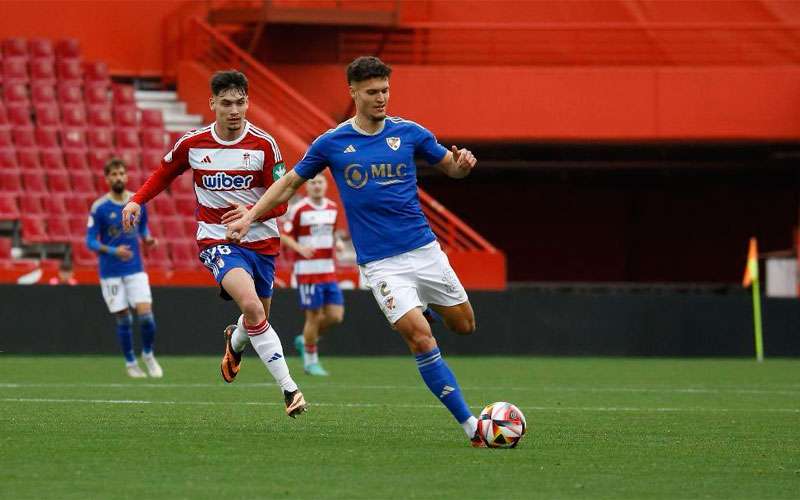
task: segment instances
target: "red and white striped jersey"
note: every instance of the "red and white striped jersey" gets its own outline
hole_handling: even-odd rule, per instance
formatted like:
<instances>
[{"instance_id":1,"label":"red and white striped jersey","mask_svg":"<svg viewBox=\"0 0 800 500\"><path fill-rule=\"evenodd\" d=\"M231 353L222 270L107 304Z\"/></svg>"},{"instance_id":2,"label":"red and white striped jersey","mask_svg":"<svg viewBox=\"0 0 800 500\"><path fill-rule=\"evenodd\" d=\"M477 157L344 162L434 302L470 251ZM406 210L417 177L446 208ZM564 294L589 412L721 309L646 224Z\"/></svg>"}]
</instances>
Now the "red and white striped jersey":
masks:
<instances>
[{"instance_id":1,"label":"red and white striped jersey","mask_svg":"<svg viewBox=\"0 0 800 500\"><path fill-rule=\"evenodd\" d=\"M180 174L191 168L198 205L197 216L198 223L197 240L200 248L229 243L225 240L226 227L221 223L222 216L237 204L251 206L255 204L270 185L285 173L285 167L276 141L267 133L254 126L247 121L240 137L232 141L224 141L216 134L213 123L200 129L186 133L163 158L161 167L153 174L132 199L141 204L152 198ZM274 209L259 220L254 222L239 245L264 254L274 255L279 253L280 235L275 217L286 212L285 204Z\"/></svg>"},{"instance_id":2,"label":"red and white striped jersey","mask_svg":"<svg viewBox=\"0 0 800 500\"><path fill-rule=\"evenodd\" d=\"M334 230L338 213L337 205L332 201L324 197L321 204L315 205L310 198L306 197L292 207L289 220L284 224L284 231L291 236L302 246L313 249L314 253L309 259L298 254L294 269L295 274L298 284L319 283L336 281L334 258L335 235Z\"/></svg>"}]
</instances>

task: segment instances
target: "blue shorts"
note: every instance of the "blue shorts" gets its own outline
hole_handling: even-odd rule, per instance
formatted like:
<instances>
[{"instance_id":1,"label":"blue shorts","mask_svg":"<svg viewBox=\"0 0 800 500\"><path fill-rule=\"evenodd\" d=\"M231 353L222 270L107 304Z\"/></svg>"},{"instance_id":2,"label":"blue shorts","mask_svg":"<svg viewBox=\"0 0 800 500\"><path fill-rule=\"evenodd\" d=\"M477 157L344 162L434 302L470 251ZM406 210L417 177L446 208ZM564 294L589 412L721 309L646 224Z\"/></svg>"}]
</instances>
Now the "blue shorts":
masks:
<instances>
[{"instance_id":1,"label":"blue shorts","mask_svg":"<svg viewBox=\"0 0 800 500\"><path fill-rule=\"evenodd\" d=\"M313 310L318 309L326 305L343 305L344 302L342 293L337 282L329 282L310 284L299 284L298 287L300 309Z\"/></svg>"},{"instance_id":2,"label":"blue shorts","mask_svg":"<svg viewBox=\"0 0 800 500\"><path fill-rule=\"evenodd\" d=\"M205 249L199 254L200 261L211 271L220 288L224 277L231 269L239 268L243 269L253 278L258 297L267 298L272 297L275 271L275 257L271 255L264 255L236 245L217 245ZM228 294L222 293L223 299Z\"/></svg>"}]
</instances>

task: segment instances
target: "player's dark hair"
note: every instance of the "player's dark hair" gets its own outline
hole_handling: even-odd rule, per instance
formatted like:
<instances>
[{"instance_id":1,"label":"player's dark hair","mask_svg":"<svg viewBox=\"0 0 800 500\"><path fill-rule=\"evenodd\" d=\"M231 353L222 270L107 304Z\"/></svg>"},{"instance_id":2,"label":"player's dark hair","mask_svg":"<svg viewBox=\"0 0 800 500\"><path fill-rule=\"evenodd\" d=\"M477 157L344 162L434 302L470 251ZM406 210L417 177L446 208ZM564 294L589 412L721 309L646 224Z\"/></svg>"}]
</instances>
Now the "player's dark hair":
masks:
<instances>
[{"instance_id":1,"label":"player's dark hair","mask_svg":"<svg viewBox=\"0 0 800 500\"><path fill-rule=\"evenodd\" d=\"M348 66L346 71L348 83L359 82L374 78L389 78L393 69L384 63L379 58L372 56L361 56L352 61Z\"/></svg>"},{"instance_id":2,"label":"player's dark hair","mask_svg":"<svg viewBox=\"0 0 800 500\"><path fill-rule=\"evenodd\" d=\"M243 95L248 95L248 81L245 75L241 72L234 70L230 70L226 71L219 71L214 74L210 81L211 94L215 96L226 90L232 89Z\"/></svg>"},{"instance_id":3,"label":"player's dark hair","mask_svg":"<svg viewBox=\"0 0 800 500\"><path fill-rule=\"evenodd\" d=\"M106 163L104 167L104 175L107 176L114 170L118 168L122 168L124 170L128 170L125 163L121 158L111 157Z\"/></svg>"}]
</instances>

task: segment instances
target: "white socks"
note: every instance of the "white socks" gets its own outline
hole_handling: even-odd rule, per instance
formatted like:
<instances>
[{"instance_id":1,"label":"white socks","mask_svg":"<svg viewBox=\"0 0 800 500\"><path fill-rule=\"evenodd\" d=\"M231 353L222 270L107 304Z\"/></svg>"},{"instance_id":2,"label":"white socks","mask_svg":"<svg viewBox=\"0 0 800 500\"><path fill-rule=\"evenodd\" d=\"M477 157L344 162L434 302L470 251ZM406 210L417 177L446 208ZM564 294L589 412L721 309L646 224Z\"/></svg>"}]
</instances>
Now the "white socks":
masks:
<instances>
[{"instance_id":1,"label":"white socks","mask_svg":"<svg viewBox=\"0 0 800 500\"><path fill-rule=\"evenodd\" d=\"M237 327L232 334L231 343L233 350L238 353L242 352L250 341L247 330L244 325L243 315L240 315L237 323Z\"/></svg>"},{"instance_id":2,"label":"white socks","mask_svg":"<svg viewBox=\"0 0 800 500\"><path fill-rule=\"evenodd\" d=\"M473 437L477 429L478 420L475 416L470 416L465 422L461 423L461 425L470 440Z\"/></svg>"},{"instance_id":3,"label":"white socks","mask_svg":"<svg viewBox=\"0 0 800 500\"><path fill-rule=\"evenodd\" d=\"M280 386L282 390L290 392L296 391L298 387L291 377L283 353L281 342L275 331L266 319L256 326L245 325L250 342L273 377Z\"/></svg>"}]
</instances>

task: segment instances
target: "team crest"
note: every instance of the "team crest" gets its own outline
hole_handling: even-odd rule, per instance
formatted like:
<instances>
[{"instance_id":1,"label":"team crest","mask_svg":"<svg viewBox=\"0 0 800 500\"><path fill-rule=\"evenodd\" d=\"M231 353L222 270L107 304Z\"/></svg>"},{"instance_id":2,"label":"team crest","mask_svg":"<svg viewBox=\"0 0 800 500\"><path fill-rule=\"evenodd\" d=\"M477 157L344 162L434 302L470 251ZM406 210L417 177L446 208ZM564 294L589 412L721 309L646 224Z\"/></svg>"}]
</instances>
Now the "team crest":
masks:
<instances>
[{"instance_id":1,"label":"team crest","mask_svg":"<svg viewBox=\"0 0 800 500\"><path fill-rule=\"evenodd\" d=\"M395 301L393 296L388 296L384 301L384 305L386 309L390 311L394 310L396 306Z\"/></svg>"},{"instance_id":2,"label":"team crest","mask_svg":"<svg viewBox=\"0 0 800 500\"><path fill-rule=\"evenodd\" d=\"M386 141L388 145L392 150L397 151L399 148L401 143L401 139L398 137L387 137Z\"/></svg>"}]
</instances>

